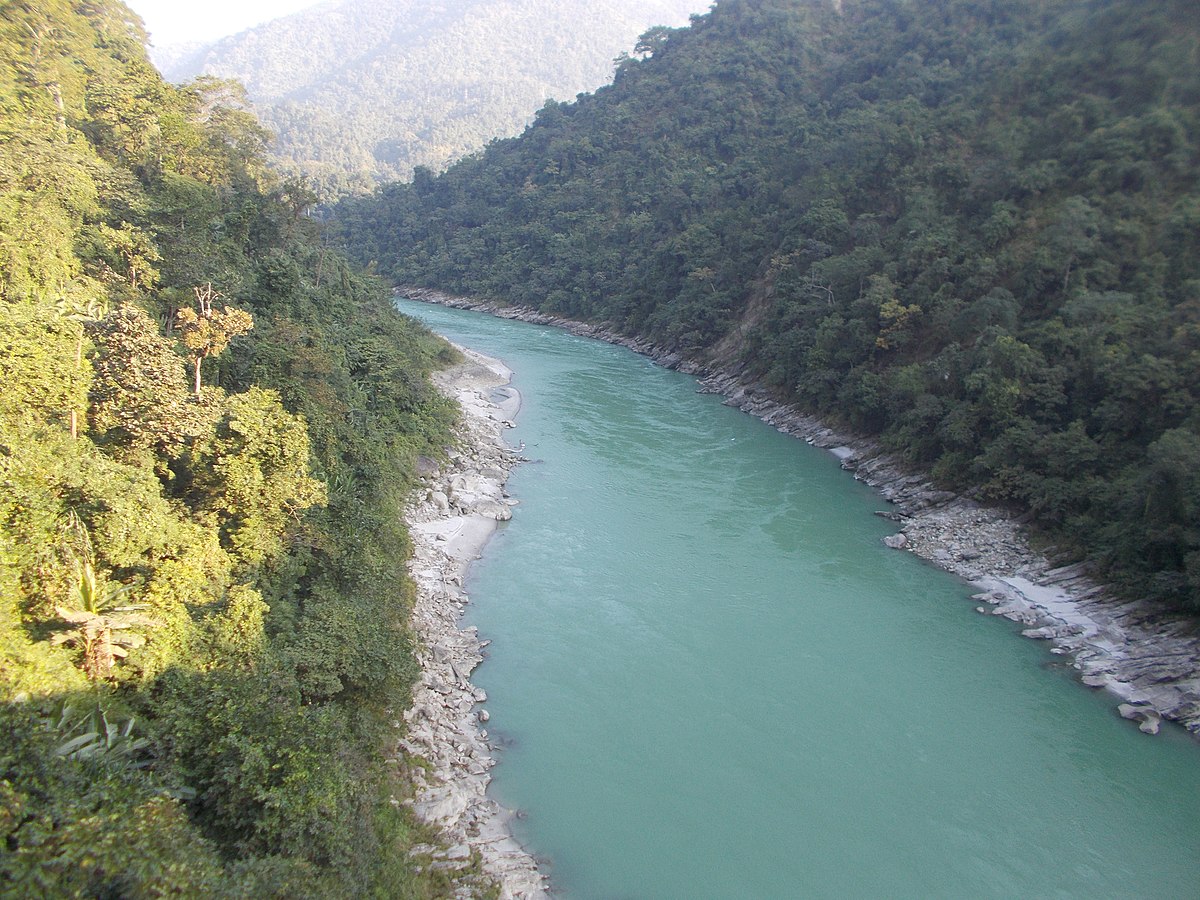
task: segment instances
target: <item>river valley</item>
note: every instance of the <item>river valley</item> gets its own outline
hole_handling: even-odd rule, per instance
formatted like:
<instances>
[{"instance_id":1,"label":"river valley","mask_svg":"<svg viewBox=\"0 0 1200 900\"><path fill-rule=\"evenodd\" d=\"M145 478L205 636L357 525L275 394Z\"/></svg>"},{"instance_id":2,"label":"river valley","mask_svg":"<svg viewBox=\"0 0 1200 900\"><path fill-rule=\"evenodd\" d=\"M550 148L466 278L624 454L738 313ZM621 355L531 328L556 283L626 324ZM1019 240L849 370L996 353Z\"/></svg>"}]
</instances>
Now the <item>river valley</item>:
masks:
<instances>
[{"instance_id":1,"label":"river valley","mask_svg":"<svg viewBox=\"0 0 1200 900\"><path fill-rule=\"evenodd\" d=\"M1200 748L1179 728L1149 738L1114 713L1112 697L1087 690L1041 645L1021 638L1015 624L975 613L970 586L881 542L895 527L872 514L883 501L840 469L836 459L696 391L696 381L619 348L546 328L403 301L400 307L454 340L507 362L524 402L510 439L532 461L515 469L508 490L520 502L470 573L467 620L493 643L473 680L488 694L489 729L501 763L493 772L494 798L522 812L517 835L546 865L556 892L565 897L827 897L1191 896L1200 877Z\"/></svg>"}]
</instances>

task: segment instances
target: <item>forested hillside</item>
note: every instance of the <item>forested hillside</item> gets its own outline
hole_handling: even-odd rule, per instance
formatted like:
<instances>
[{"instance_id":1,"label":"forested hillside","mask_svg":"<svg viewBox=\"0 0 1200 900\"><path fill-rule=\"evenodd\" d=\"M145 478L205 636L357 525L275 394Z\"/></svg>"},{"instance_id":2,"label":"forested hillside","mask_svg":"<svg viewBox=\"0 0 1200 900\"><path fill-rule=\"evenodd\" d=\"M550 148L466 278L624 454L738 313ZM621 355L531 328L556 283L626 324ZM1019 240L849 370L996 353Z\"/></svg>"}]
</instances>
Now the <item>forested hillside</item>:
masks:
<instances>
[{"instance_id":1,"label":"forested hillside","mask_svg":"<svg viewBox=\"0 0 1200 900\"><path fill-rule=\"evenodd\" d=\"M649 31L609 85L573 104L548 103L521 138L497 142L434 179L428 171L340 208L347 245L396 281L496 299L613 325L695 358L749 373L784 398L870 434L949 486L1028 511L1064 555L1087 557L1120 586L1170 605L1200 609L1200 20L1192 0L899 0L722 0L688 29Z\"/></svg>"},{"instance_id":2,"label":"forested hillside","mask_svg":"<svg viewBox=\"0 0 1200 900\"><path fill-rule=\"evenodd\" d=\"M278 136L273 153L288 170L305 174L323 196L368 191L379 181L408 179L417 164L438 170L496 137L517 134L547 98L570 99L605 82L612 74L612 60L650 26L686 24L689 13L705 11L705 0L461 0L432 4L418 0L341 0L274 21L226 39L172 65L165 74L174 80L205 74L241 80L264 123Z\"/></svg>"},{"instance_id":3,"label":"forested hillside","mask_svg":"<svg viewBox=\"0 0 1200 900\"><path fill-rule=\"evenodd\" d=\"M442 452L455 411L428 386L426 372L453 351L392 309L383 293L325 247L305 213L313 198L299 184L280 182L265 166L264 133L228 84L207 79L177 89L163 83L144 55L141 24L118 0L7 0L0 18L0 747L0 893L5 897L447 896L438 872L415 875L407 853L418 837L395 797L404 787L383 762L416 668L407 625L410 599L401 514L418 454Z\"/></svg>"}]
</instances>

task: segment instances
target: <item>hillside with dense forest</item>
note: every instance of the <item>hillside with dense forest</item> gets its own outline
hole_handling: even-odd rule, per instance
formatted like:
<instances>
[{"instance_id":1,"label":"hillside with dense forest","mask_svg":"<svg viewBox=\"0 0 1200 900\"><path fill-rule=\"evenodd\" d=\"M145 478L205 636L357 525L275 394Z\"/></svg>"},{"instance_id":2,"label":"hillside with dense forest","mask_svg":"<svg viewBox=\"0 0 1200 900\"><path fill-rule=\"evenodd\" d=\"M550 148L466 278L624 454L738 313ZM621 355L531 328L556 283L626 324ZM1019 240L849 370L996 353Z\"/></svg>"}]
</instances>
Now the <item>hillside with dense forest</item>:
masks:
<instances>
[{"instance_id":1,"label":"hillside with dense forest","mask_svg":"<svg viewBox=\"0 0 1200 900\"><path fill-rule=\"evenodd\" d=\"M547 98L569 99L610 79L614 57L631 46L639 34L652 25L680 25L707 6L702 0L465 0L434 4L417 0L340 0L270 22L226 39L165 67L166 77L178 80L202 74L241 80L264 124L278 136L273 152L284 169L304 174L323 196L368 191L378 182L410 177L416 164L438 170L496 137L517 134Z\"/></svg>"},{"instance_id":2,"label":"hillside with dense forest","mask_svg":"<svg viewBox=\"0 0 1200 900\"><path fill-rule=\"evenodd\" d=\"M402 513L418 454L438 455L448 441L456 410L428 384L427 373L454 351L393 309L380 286L359 276L327 246L305 212L314 199L301 185L273 176L264 159L265 135L231 84L206 78L180 88L164 84L145 56L143 26L118 0L13 0L0 19L0 589L0 894L8 896L152 897L447 896L445 873L417 874L408 851L425 836L399 804L406 785L386 763L415 672Z\"/></svg>"},{"instance_id":3,"label":"hillside with dense forest","mask_svg":"<svg viewBox=\"0 0 1200 900\"><path fill-rule=\"evenodd\" d=\"M870 435L947 486L1027 512L1057 554L1088 559L1118 587L1173 607L1200 609L1200 18L1188 0L843 0L721 0L687 29L653 29L618 67L614 83L570 104L548 102L522 137L497 142L436 178L429 170L339 209L347 247L398 283L433 287L597 322L762 383L783 399Z\"/></svg>"}]
</instances>

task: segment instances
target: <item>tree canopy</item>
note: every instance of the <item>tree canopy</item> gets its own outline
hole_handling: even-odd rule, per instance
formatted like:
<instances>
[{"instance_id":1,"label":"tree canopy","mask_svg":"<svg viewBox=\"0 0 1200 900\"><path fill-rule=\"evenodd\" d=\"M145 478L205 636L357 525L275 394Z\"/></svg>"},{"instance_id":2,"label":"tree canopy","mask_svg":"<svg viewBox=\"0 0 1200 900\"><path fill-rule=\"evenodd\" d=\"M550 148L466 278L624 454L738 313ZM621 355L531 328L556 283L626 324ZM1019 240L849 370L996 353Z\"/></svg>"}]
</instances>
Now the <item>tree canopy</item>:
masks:
<instances>
[{"instance_id":1,"label":"tree canopy","mask_svg":"<svg viewBox=\"0 0 1200 900\"><path fill-rule=\"evenodd\" d=\"M745 372L789 401L883 439L884 444L952 487L1030 512L1044 537L1066 556L1085 556L1119 586L1170 605L1200 609L1200 523L1191 447L1200 443L1200 245L1200 19L1186 0L1145 5L1127 0L721 0L685 29L653 29L618 66L614 83L569 104L547 103L521 137L496 142L437 177L419 171L411 184L387 186L338 210L347 248L398 282L476 295L611 325L703 362Z\"/></svg>"},{"instance_id":2,"label":"tree canopy","mask_svg":"<svg viewBox=\"0 0 1200 900\"><path fill-rule=\"evenodd\" d=\"M272 174L264 157L265 133L244 107L239 87L209 78L173 88L145 60L142 24L117 0L7 0L0 21L0 680L0 894L7 896L446 896L445 873L418 874L407 853L425 835L392 799L407 789L385 760L415 672L402 514L418 454L442 454L456 413L424 377L454 351L393 309L387 294L328 248L307 211L312 192Z\"/></svg>"},{"instance_id":3,"label":"tree canopy","mask_svg":"<svg viewBox=\"0 0 1200 900\"><path fill-rule=\"evenodd\" d=\"M243 81L264 123L279 136L272 153L285 170L306 175L324 199L345 193L366 193L379 182L410 177L416 165L438 170L496 137L517 134L548 97L569 98L604 83L611 75L611 60L650 24L684 24L690 13L704 11L707 0L454 0L433 4L420 0L341 0L269 22L163 65L167 77L180 80L204 73Z\"/></svg>"}]
</instances>

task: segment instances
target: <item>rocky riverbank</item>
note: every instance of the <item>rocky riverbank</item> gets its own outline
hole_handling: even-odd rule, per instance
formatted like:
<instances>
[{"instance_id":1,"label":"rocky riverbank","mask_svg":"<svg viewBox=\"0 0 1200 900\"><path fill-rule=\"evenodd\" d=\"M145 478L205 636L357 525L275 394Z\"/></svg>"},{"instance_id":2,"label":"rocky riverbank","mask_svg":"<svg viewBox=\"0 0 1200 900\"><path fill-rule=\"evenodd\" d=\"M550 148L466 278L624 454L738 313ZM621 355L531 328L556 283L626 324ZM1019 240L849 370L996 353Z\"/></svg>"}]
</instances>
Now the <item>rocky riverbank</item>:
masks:
<instances>
[{"instance_id":1,"label":"rocky riverbank","mask_svg":"<svg viewBox=\"0 0 1200 900\"><path fill-rule=\"evenodd\" d=\"M913 553L973 584L979 612L1005 617L1025 625L1025 636L1049 641L1051 652L1069 659L1085 685L1109 690L1121 701L1116 709L1148 734L1157 732L1163 719L1175 721L1200 736L1200 639L1194 621L1166 618L1144 602L1116 600L1079 565L1058 567L1031 549L1019 520L1006 510L981 505L970 498L937 489L926 476L909 470L867 438L833 430L814 418L775 400L765 388L734 373L715 371L641 339L626 337L606 328L525 309L415 288L397 292L413 299L566 329L572 333L626 346L666 366L701 378L701 391L724 395L726 404L742 409L784 432L834 453L856 478L877 488L890 506L878 514L897 522L897 532L885 541L895 549Z\"/></svg>"},{"instance_id":2,"label":"rocky riverbank","mask_svg":"<svg viewBox=\"0 0 1200 900\"><path fill-rule=\"evenodd\" d=\"M437 825L448 838L448 851L421 845L413 855L431 857L430 865L455 873L468 869L477 854L483 872L499 884L501 899L548 897L547 884L532 857L515 841L509 827L512 814L485 796L494 760L488 743L486 695L469 681L472 670L482 661L484 645L474 627L460 628L460 619L469 599L462 586L466 570L500 523L510 518L513 502L503 488L518 456L507 448L503 436L521 401L509 384L511 372L499 362L461 347L465 362L434 375L436 386L463 406L460 443L445 467L427 466L425 487L414 500L407 515L414 548L409 568L418 588L412 623L419 639L418 655L422 673L413 692L413 706L405 713L406 733L398 745L409 754L428 762L428 768L411 767L418 792L413 803L419 819ZM462 878L458 897L477 896L477 886Z\"/></svg>"}]
</instances>

